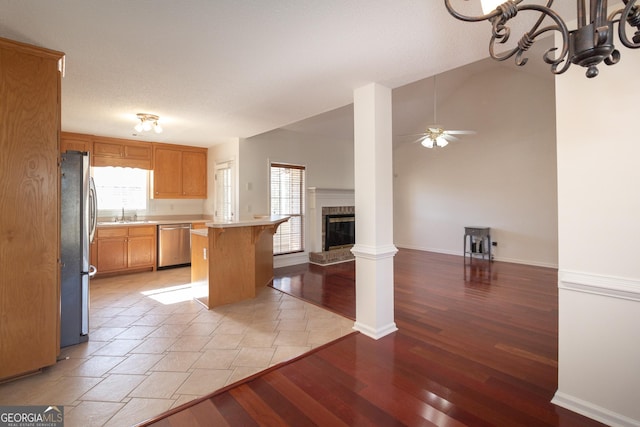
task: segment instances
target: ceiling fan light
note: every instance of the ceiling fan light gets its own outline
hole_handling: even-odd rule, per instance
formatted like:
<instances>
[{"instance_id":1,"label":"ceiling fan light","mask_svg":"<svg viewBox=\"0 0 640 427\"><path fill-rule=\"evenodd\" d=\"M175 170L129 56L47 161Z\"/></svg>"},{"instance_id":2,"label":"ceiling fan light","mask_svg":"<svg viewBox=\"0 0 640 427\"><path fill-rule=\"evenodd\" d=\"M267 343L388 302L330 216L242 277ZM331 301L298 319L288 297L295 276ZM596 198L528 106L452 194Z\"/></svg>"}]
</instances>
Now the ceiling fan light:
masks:
<instances>
[{"instance_id":1,"label":"ceiling fan light","mask_svg":"<svg viewBox=\"0 0 640 427\"><path fill-rule=\"evenodd\" d=\"M144 131L148 131L151 130L152 126L152 123L148 121L145 120L142 125L142 127Z\"/></svg>"},{"instance_id":2,"label":"ceiling fan light","mask_svg":"<svg viewBox=\"0 0 640 427\"><path fill-rule=\"evenodd\" d=\"M428 138L424 138L421 142L421 145L426 148L433 148L434 144L432 139L427 137Z\"/></svg>"},{"instance_id":3,"label":"ceiling fan light","mask_svg":"<svg viewBox=\"0 0 640 427\"><path fill-rule=\"evenodd\" d=\"M162 133L163 130L161 126L157 122L154 122L154 127L153 127L155 132L158 133Z\"/></svg>"},{"instance_id":4,"label":"ceiling fan light","mask_svg":"<svg viewBox=\"0 0 640 427\"><path fill-rule=\"evenodd\" d=\"M140 122L135 125L134 128L137 132L142 132L143 128L143 125L141 120Z\"/></svg>"},{"instance_id":5,"label":"ceiling fan light","mask_svg":"<svg viewBox=\"0 0 640 427\"><path fill-rule=\"evenodd\" d=\"M448 142L446 138L442 136L438 136L440 137L436 138L436 143L438 147L444 147L448 145Z\"/></svg>"}]
</instances>

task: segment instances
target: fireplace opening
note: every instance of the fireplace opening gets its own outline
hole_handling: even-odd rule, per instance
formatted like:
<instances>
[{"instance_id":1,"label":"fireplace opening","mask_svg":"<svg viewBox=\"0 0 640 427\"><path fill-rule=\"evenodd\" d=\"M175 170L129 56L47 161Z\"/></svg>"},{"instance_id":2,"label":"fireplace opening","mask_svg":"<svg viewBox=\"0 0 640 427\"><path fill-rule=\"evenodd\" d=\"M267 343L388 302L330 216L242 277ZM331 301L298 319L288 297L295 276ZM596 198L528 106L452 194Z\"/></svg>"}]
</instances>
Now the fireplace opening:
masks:
<instances>
[{"instance_id":1,"label":"fireplace opening","mask_svg":"<svg viewBox=\"0 0 640 427\"><path fill-rule=\"evenodd\" d=\"M334 214L325 216L325 230L324 251L326 251L353 246L355 243L355 216L352 212L351 214Z\"/></svg>"}]
</instances>

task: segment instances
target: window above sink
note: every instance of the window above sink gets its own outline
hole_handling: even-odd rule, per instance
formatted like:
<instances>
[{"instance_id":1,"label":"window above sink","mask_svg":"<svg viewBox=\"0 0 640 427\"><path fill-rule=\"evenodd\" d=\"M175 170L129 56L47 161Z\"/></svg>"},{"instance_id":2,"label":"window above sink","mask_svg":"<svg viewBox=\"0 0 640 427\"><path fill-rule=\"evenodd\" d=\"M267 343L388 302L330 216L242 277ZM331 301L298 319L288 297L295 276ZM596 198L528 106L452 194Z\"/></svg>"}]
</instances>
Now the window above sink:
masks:
<instances>
[{"instance_id":1,"label":"window above sink","mask_svg":"<svg viewBox=\"0 0 640 427\"><path fill-rule=\"evenodd\" d=\"M149 171L144 169L117 167L92 167L92 173L96 187L99 216L110 216L114 214L120 214L122 209L129 212L134 211L146 211L148 207L148 201Z\"/></svg>"}]
</instances>

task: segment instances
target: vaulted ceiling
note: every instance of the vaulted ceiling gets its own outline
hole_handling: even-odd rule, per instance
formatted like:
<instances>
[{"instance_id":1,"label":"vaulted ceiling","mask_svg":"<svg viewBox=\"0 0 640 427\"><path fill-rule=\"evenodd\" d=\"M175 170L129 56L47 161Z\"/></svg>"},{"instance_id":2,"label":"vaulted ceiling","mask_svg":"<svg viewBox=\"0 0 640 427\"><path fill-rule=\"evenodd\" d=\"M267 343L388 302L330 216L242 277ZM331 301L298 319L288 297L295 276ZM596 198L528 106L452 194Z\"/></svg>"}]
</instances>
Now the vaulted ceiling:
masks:
<instances>
[{"instance_id":1,"label":"vaulted ceiling","mask_svg":"<svg viewBox=\"0 0 640 427\"><path fill-rule=\"evenodd\" d=\"M352 102L354 89L373 81L394 88L479 60L488 54L489 23L469 24L454 20L439 0L99 0L0 0L0 36L66 52L66 70L62 88L62 129L66 131L185 144L208 146L235 138L246 138L348 105ZM134 135L135 113L152 113L160 116L164 133Z\"/></svg>"}]
</instances>

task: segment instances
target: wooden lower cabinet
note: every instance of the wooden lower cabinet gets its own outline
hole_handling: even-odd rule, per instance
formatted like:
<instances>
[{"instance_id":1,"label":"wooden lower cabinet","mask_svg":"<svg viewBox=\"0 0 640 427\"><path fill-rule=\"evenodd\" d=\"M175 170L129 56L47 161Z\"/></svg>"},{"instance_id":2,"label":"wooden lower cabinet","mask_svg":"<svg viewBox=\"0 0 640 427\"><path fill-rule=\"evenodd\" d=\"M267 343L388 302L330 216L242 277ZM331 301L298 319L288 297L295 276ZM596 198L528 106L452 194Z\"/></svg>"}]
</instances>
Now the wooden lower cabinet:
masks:
<instances>
[{"instance_id":1,"label":"wooden lower cabinet","mask_svg":"<svg viewBox=\"0 0 640 427\"><path fill-rule=\"evenodd\" d=\"M111 273L124 273L133 271L152 270L156 269L156 237L157 231L155 225L137 226L124 227L111 226L98 228L95 241L97 270L98 276Z\"/></svg>"},{"instance_id":2,"label":"wooden lower cabinet","mask_svg":"<svg viewBox=\"0 0 640 427\"><path fill-rule=\"evenodd\" d=\"M127 262L128 268L134 269L147 267L151 266L155 270L156 256L156 228L154 225L152 234L148 231L150 227L139 227L130 229L128 240L127 255L128 255Z\"/></svg>"}]
</instances>

